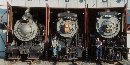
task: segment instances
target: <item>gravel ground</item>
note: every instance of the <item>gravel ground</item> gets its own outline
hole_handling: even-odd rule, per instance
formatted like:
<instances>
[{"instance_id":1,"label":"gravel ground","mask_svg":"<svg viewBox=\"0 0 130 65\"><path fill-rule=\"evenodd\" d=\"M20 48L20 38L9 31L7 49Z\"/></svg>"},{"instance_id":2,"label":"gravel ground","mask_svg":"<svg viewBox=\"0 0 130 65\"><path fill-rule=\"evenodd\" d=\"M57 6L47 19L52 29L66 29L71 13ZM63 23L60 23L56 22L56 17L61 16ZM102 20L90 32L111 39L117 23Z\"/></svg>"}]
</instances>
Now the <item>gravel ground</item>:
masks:
<instances>
[{"instance_id":1,"label":"gravel ground","mask_svg":"<svg viewBox=\"0 0 130 65\"><path fill-rule=\"evenodd\" d=\"M71 63L73 62L57 62L56 64L52 62L44 61L37 61L31 62L32 61L28 62L30 61L26 62L16 61L9 62L11 61L5 61L2 59L0 59L0 65L75 65ZM120 65L118 64L120 63L124 65L130 65L130 61L123 60L123 61L113 63L115 64L104 63L106 62L101 62L102 65L118 65L116 64ZM80 65L99 65L95 63L85 62L78 61L76 62L75 63L75 64Z\"/></svg>"}]
</instances>

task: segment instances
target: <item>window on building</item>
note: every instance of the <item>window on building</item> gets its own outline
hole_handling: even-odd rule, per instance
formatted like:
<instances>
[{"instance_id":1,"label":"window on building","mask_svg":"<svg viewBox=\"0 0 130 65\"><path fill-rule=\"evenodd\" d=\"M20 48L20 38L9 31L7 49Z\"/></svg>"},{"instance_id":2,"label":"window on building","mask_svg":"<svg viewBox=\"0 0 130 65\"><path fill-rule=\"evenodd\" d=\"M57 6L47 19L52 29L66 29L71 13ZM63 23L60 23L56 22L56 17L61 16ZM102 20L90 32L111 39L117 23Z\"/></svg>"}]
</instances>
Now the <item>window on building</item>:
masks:
<instances>
[{"instance_id":1,"label":"window on building","mask_svg":"<svg viewBox=\"0 0 130 65\"><path fill-rule=\"evenodd\" d=\"M102 2L107 2L109 0L102 0Z\"/></svg>"},{"instance_id":2,"label":"window on building","mask_svg":"<svg viewBox=\"0 0 130 65\"><path fill-rule=\"evenodd\" d=\"M120 0L115 1L118 3L119 3L122 1Z\"/></svg>"},{"instance_id":3,"label":"window on building","mask_svg":"<svg viewBox=\"0 0 130 65\"><path fill-rule=\"evenodd\" d=\"M130 24L130 10L126 11L128 12L127 21L128 21L127 24Z\"/></svg>"},{"instance_id":4,"label":"window on building","mask_svg":"<svg viewBox=\"0 0 130 65\"><path fill-rule=\"evenodd\" d=\"M128 14L130 14L130 10L128 10Z\"/></svg>"},{"instance_id":5,"label":"window on building","mask_svg":"<svg viewBox=\"0 0 130 65\"><path fill-rule=\"evenodd\" d=\"M27 1L31 1L33 0L29 0Z\"/></svg>"},{"instance_id":6,"label":"window on building","mask_svg":"<svg viewBox=\"0 0 130 65\"><path fill-rule=\"evenodd\" d=\"M83 3L83 0L79 0L80 3Z\"/></svg>"},{"instance_id":7,"label":"window on building","mask_svg":"<svg viewBox=\"0 0 130 65\"><path fill-rule=\"evenodd\" d=\"M128 20L127 24L130 24L130 16L127 16L127 22Z\"/></svg>"},{"instance_id":8,"label":"window on building","mask_svg":"<svg viewBox=\"0 0 130 65\"><path fill-rule=\"evenodd\" d=\"M69 2L69 0L65 0L65 2Z\"/></svg>"}]
</instances>

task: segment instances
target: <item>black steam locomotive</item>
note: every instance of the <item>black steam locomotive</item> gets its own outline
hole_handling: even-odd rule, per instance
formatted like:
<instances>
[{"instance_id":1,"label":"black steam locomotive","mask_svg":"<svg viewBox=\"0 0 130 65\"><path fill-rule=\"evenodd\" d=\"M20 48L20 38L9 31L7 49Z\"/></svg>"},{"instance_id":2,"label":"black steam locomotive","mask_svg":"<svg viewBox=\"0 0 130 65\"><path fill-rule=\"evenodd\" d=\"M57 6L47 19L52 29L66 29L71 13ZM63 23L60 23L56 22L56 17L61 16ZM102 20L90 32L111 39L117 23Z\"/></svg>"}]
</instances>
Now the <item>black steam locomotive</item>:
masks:
<instances>
[{"instance_id":1,"label":"black steam locomotive","mask_svg":"<svg viewBox=\"0 0 130 65\"><path fill-rule=\"evenodd\" d=\"M101 60L118 60L127 59L127 55L126 32L125 28L126 24L124 8L120 8L98 9L70 9L65 10L63 9L50 9L49 14L49 16L46 9L44 8L30 8L14 7L12 8L13 14L12 18L13 18L12 26L12 30L10 30L6 33L8 34L7 41L8 44L6 45L7 49L6 55L8 60L9 59L34 59L49 60L53 60L54 58L60 60L94 60L96 57L95 51L96 47L95 46L96 38L99 37L103 43L102 48L103 55ZM105 42L102 41L105 40Z\"/></svg>"}]
</instances>

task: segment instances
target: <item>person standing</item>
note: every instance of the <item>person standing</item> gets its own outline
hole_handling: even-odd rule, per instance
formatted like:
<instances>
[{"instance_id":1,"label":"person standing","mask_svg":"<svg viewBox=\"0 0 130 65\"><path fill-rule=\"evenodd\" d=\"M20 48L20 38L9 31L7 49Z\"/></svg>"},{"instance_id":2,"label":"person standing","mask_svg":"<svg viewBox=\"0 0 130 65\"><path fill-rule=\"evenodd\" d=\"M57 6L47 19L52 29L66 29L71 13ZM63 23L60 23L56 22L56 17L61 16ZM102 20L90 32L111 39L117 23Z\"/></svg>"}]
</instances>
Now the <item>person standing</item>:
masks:
<instances>
[{"instance_id":1,"label":"person standing","mask_svg":"<svg viewBox=\"0 0 130 65\"><path fill-rule=\"evenodd\" d=\"M52 41L53 52L53 56L56 57L57 53L58 41L56 37L57 36L55 36Z\"/></svg>"},{"instance_id":2,"label":"person standing","mask_svg":"<svg viewBox=\"0 0 130 65\"><path fill-rule=\"evenodd\" d=\"M96 60L101 59L102 55L102 43L98 37L96 40L96 58L97 56Z\"/></svg>"},{"instance_id":3,"label":"person standing","mask_svg":"<svg viewBox=\"0 0 130 65\"><path fill-rule=\"evenodd\" d=\"M58 45L58 41L56 37L56 35L52 40L52 45L53 51L52 49L53 53L53 57L54 65L56 65L57 59L57 51Z\"/></svg>"}]
</instances>

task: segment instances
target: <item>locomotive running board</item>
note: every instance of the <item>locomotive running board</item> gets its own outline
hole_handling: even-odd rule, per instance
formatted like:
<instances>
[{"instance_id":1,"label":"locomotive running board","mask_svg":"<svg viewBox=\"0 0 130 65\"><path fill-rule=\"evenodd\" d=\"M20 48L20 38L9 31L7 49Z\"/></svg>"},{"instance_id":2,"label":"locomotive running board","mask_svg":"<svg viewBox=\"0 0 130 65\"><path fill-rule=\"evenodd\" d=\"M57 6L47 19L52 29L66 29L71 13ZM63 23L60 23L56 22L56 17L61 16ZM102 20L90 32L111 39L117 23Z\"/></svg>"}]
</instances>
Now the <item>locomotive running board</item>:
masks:
<instances>
[{"instance_id":1,"label":"locomotive running board","mask_svg":"<svg viewBox=\"0 0 130 65\"><path fill-rule=\"evenodd\" d=\"M13 60L18 59L22 59L20 58L11 58L12 57L8 58L10 60L15 59Z\"/></svg>"}]
</instances>

